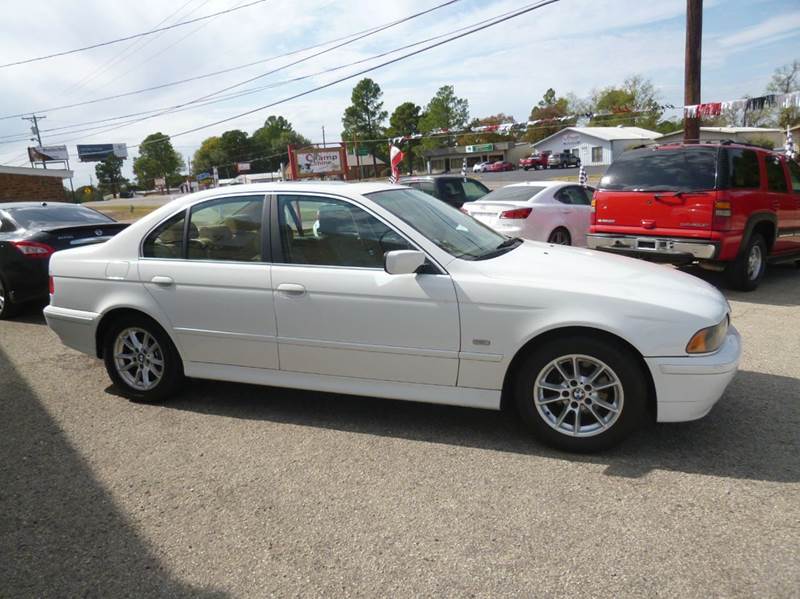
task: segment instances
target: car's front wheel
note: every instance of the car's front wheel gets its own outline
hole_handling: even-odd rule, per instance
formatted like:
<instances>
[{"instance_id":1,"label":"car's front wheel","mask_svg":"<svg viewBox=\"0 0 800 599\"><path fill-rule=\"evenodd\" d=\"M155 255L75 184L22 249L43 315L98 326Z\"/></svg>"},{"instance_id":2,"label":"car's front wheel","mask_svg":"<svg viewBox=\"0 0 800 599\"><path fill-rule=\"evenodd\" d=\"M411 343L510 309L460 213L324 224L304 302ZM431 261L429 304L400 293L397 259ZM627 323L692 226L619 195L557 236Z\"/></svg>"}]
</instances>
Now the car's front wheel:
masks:
<instances>
[{"instance_id":1,"label":"car's front wheel","mask_svg":"<svg viewBox=\"0 0 800 599\"><path fill-rule=\"evenodd\" d=\"M620 344L601 338L569 335L543 344L526 357L518 369L514 392L516 406L521 416L537 438L554 447L568 451L587 452L602 450L619 443L642 423L646 412L648 385L638 357Z\"/></svg>"},{"instance_id":2,"label":"car's front wheel","mask_svg":"<svg viewBox=\"0 0 800 599\"><path fill-rule=\"evenodd\" d=\"M163 400L174 394L183 379L183 366L176 348L168 336L158 324L144 316L131 315L120 318L108 328L104 337L103 354L105 364L108 374L118 389L127 397L135 401L154 402Z\"/></svg>"}]
</instances>

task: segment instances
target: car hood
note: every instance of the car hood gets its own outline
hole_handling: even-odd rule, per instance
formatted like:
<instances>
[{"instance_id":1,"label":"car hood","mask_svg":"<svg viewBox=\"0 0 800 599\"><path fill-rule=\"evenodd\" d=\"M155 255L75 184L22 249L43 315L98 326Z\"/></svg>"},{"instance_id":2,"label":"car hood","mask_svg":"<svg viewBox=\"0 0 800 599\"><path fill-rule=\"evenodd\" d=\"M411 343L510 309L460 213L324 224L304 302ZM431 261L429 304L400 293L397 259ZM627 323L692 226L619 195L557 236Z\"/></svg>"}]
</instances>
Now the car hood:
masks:
<instances>
[{"instance_id":1,"label":"car hood","mask_svg":"<svg viewBox=\"0 0 800 599\"><path fill-rule=\"evenodd\" d=\"M528 293L530 307L541 307L539 299L544 295L567 298L579 297L581 302L591 302L597 299L611 300L630 316L669 320L689 315L709 324L721 321L728 311L727 301L716 288L698 278L668 266L658 265L639 260L581 248L530 241L526 241L517 248L491 260L470 262L468 268L478 272L483 276L516 287L534 288L541 293ZM608 302L600 302L596 305L610 306ZM521 298L515 294L514 304Z\"/></svg>"}]
</instances>

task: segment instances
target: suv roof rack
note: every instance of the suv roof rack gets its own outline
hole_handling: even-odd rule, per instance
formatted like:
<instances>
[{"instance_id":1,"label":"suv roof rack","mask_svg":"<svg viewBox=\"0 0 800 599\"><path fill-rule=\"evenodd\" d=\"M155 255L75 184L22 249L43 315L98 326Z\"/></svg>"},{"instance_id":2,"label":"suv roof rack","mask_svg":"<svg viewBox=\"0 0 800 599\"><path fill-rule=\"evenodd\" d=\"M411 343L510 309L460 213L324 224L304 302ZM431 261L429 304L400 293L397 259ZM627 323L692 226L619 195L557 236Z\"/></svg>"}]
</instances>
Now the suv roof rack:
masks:
<instances>
[{"instance_id":1,"label":"suv roof rack","mask_svg":"<svg viewBox=\"0 0 800 599\"><path fill-rule=\"evenodd\" d=\"M741 141L728 138L723 138L719 139L704 139L697 143L687 143L683 141L670 141L659 143L656 139L652 143L635 146L628 149L638 149L648 147L655 147L679 145L686 145L688 146L708 144L712 145L716 144L721 145L736 145L757 148L764 151L779 151L772 148L770 148L746 141Z\"/></svg>"}]
</instances>

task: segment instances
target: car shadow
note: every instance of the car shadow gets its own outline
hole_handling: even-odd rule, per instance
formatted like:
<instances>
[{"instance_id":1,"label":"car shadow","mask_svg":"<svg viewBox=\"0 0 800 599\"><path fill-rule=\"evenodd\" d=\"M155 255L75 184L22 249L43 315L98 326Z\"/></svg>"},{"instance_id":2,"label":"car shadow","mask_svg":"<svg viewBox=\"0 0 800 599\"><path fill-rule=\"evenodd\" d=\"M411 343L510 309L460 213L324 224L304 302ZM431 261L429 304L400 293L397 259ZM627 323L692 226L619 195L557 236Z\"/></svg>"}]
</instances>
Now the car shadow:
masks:
<instances>
[{"instance_id":1,"label":"car shadow","mask_svg":"<svg viewBox=\"0 0 800 599\"><path fill-rule=\"evenodd\" d=\"M243 419L260 420L435 443L530 455L571 462L604 464L607 476L638 478L656 470L663 470L744 479L786 482L800 482L800 462L797 458L800 426L800 400L796 392L800 381L793 378L744 371L739 373L723 398L706 418L691 423L650 425L616 448L591 456L564 453L552 450L534 441L512 414L465 408L209 381L190 381L181 395L164 404L164 408Z\"/></svg>"},{"instance_id":2,"label":"car shadow","mask_svg":"<svg viewBox=\"0 0 800 599\"><path fill-rule=\"evenodd\" d=\"M0 597L116 597L145 596L221 598L225 593L190 586L174 578L159 561L153 548L138 535L130 521L118 509L109 493L93 475L91 469L46 410L35 393L0 348L0 530Z\"/></svg>"},{"instance_id":3,"label":"car shadow","mask_svg":"<svg viewBox=\"0 0 800 599\"><path fill-rule=\"evenodd\" d=\"M29 324L42 325L46 325L46 321L44 317L43 310L47 304L27 304L20 307L19 312L13 316L12 322L19 322Z\"/></svg>"},{"instance_id":4,"label":"car shadow","mask_svg":"<svg viewBox=\"0 0 800 599\"><path fill-rule=\"evenodd\" d=\"M710 283L720 289L728 299L743 302L757 304L783 306L800 306L800 268L789 264L769 265L757 289L750 292L744 292L728 289L723 274L696 267L684 269L689 273L698 277Z\"/></svg>"}]
</instances>

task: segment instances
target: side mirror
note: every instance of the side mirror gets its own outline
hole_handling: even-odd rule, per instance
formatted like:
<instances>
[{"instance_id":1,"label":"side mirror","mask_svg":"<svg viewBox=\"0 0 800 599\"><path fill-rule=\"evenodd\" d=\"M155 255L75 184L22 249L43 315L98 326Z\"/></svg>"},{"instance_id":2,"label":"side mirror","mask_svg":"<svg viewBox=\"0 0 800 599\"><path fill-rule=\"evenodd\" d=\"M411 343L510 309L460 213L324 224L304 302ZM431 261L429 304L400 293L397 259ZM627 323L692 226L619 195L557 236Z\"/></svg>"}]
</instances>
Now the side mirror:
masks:
<instances>
[{"instance_id":1,"label":"side mirror","mask_svg":"<svg viewBox=\"0 0 800 599\"><path fill-rule=\"evenodd\" d=\"M396 250L384 253L384 268L387 273L392 275L409 274L415 273L420 267L424 265L426 258L424 252L413 250Z\"/></svg>"}]
</instances>

